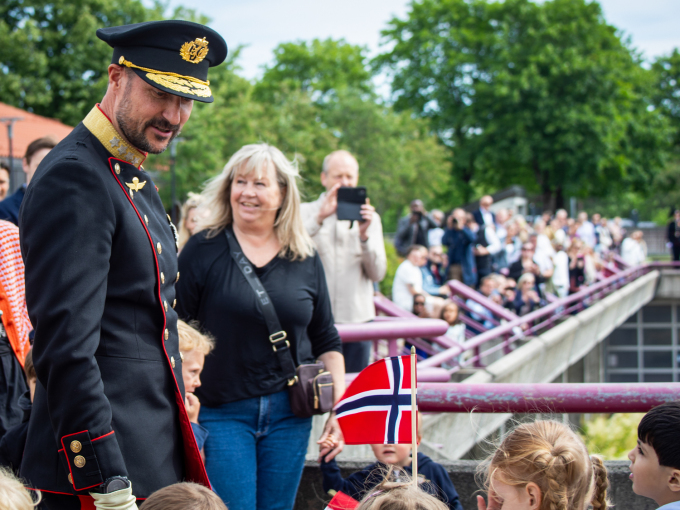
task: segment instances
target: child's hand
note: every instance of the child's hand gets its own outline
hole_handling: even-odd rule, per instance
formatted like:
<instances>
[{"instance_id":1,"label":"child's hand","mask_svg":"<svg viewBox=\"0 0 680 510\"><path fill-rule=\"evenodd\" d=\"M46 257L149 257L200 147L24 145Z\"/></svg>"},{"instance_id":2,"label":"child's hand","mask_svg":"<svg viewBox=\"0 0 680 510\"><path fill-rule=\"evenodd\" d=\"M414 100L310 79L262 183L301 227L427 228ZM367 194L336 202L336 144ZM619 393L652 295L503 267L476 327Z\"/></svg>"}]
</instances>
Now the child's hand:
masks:
<instances>
[{"instance_id":1,"label":"child's hand","mask_svg":"<svg viewBox=\"0 0 680 510\"><path fill-rule=\"evenodd\" d=\"M477 506L478 510L500 510L501 506L492 489L488 494L489 500L489 504L486 503L483 496L479 495L477 497Z\"/></svg>"},{"instance_id":2,"label":"child's hand","mask_svg":"<svg viewBox=\"0 0 680 510\"><path fill-rule=\"evenodd\" d=\"M186 393L185 401L185 405L186 409L190 422L198 424L198 419L200 408L200 402L198 398L192 393Z\"/></svg>"}]
</instances>

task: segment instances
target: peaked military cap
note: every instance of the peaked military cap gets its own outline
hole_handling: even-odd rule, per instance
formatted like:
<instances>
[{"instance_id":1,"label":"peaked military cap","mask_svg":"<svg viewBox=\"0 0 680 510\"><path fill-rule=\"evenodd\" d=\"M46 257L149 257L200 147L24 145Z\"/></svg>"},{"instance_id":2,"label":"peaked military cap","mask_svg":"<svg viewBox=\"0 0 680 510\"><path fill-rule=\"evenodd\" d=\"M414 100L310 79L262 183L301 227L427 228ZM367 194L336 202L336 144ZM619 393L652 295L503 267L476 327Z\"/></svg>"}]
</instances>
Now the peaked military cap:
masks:
<instances>
[{"instance_id":1,"label":"peaked military cap","mask_svg":"<svg viewBox=\"0 0 680 510\"><path fill-rule=\"evenodd\" d=\"M208 68L221 64L227 56L227 46L223 38L215 31L205 26L191 22L179 20L166 20L141 23L100 29L96 32L97 36L113 48L112 63L130 68L142 79L154 87L171 94L204 102L213 102L208 75Z\"/></svg>"}]
</instances>

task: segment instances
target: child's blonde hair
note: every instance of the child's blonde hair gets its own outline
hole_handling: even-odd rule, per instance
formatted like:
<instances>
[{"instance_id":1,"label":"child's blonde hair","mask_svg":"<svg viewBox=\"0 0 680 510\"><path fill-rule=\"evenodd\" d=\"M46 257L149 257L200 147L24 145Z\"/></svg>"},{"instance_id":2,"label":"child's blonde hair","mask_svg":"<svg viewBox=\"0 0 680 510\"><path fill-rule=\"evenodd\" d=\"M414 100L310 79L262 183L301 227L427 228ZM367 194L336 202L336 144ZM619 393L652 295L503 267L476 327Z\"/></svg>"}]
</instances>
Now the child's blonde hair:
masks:
<instances>
[{"instance_id":1,"label":"child's blonde hair","mask_svg":"<svg viewBox=\"0 0 680 510\"><path fill-rule=\"evenodd\" d=\"M38 504L41 498L39 492L37 492L37 500L34 502L30 492L24 486L9 470L0 467L0 501L2 501L2 510L33 510Z\"/></svg>"},{"instance_id":2,"label":"child's blonde hair","mask_svg":"<svg viewBox=\"0 0 680 510\"><path fill-rule=\"evenodd\" d=\"M495 480L520 488L532 482L538 486L542 494L540 510L585 510L590 504L595 510L609 507L606 495L608 486L607 471L600 457L589 455L583 442L569 427L556 421L537 421L532 423L521 424L505 437L500 446L481 468L486 467L484 474L484 486L488 490Z\"/></svg>"},{"instance_id":3,"label":"child's blonde hair","mask_svg":"<svg viewBox=\"0 0 680 510\"><path fill-rule=\"evenodd\" d=\"M195 350L207 356L212 351L215 346L214 340L209 336L200 332L194 327L181 320L178 320L179 348L181 352L186 353Z\"/></svg>"},{"instance_id":4,"label":"child's blonde hair","mask_svg":"<svg viewBox=\"0 0 680 510\"><path fill-rule=\"evenodd\" d=\"M448 506L436 498L412 483L404 472L400 473L400 479L408 478L406 482L397 482L391 481L393 468L390 468L383 481L371 492L363 498L357 510L448 510Z\"/></svg>"},{"instance_id":5,"label":"child's blonde hair","mask_svg":"<svg viewBox=\"0 0 680 510\"><path fill-rule=\"evenodd\" d=\"M203 486L192 482L181 482L163 488L155 492L145 500L143 504L140 506L140 510L227 510L226 506L219 497L215 493Z\"/></svg>"}]
</instances>

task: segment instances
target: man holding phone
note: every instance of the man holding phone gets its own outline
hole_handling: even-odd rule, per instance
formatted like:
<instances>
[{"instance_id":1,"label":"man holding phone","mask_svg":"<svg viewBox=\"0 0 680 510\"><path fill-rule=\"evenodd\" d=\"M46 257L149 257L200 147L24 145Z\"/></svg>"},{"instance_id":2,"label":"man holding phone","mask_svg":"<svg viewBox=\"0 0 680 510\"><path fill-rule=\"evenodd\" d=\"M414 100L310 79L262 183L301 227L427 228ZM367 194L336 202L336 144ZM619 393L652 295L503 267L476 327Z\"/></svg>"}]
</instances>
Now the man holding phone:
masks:
<instances>
[{"instance_id":1,"label":"man holding phone","mask_svg":"<svg viewBox=\"0 0 680 510\"><path fill-rule=\"evenodd\" d=\"M307 231L314 241L324 267L334 316L336 323L358 323L372 321L375 316L373 301L373 283L381 281L386 273L386 258L381 220L368 198L358 208L357 221L338 218L338 190L343 189L340 198L344 195L356 202L356 197L363 195L363 190L356 189L354 193L345 188L357 188L359 174L359 164L348 151L340 150L325 156L320 179L326 190L315 202L302 204L302 216ZM345 358L346 372L359 372L369 364L371 341L343 344L343 353ZM341 209L348 209L342 205L352 205L341 202Z\"/></svg>"}]
</instances>

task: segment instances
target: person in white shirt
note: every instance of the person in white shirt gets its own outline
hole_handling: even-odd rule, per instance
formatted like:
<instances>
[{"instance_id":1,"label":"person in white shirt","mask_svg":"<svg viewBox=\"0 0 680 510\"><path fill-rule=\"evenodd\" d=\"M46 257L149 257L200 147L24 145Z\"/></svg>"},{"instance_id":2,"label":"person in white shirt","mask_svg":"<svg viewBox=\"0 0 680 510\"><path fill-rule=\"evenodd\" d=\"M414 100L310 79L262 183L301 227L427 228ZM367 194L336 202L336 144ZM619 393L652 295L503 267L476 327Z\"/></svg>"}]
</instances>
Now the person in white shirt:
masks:
<instances>
[{"instance_id":1,"label":"person in white shirt","mask_svg":"<svg viewBox=\"0 0 680 510\"><path fill-rule=\"evenodd\" d=\"M579 226L576 232L579 238L583 240L587 245L593 248L595 247L596 243L595 229L593 224L588 219L588 215L585 211L581 211L578 215L577 220Z\"/></svg>"},{"instance_id":2,"label":"person in white shirt","mask_svg":"<svg viewBox=\"0 0 680 510\"><path fill-rule=\"evenodd\" d=\"M395 304L406 311L413 312L413 297L417 294L425 294L423 291L423 278L421 268L427 261L427 249L421 245L412 245L408 250L406 259L398 266L393 282L392 293L392 299Z\"/></svg>"},{"instance_id":3,"label":"person in white shirt","mask_svg":"<svg viewBox=\"0 0 680 510\"><path fill-rule=\"evenodd\" d=\"M646 259L646 246L643 240L643 232L639 230L632 232L631 236L624 239L621 245L621 256L625 263L632 267L644 263Z\"/></svg>"},{"instance_id":4,"label":"person in white shirt","mask_svg":"<svg viewBox=\"0 0 680 510\"><path fill-rule=\"evenodd\" d=\"M374 292L373 283L381 281L385 275L387 264L380 216L370 204L368 198L361 210L363 221L359 222L337 220L337 192L340 187L356 187L359 179L359 166L357 161L348 151L340 150L330 154L324 159L320 180L326 191L315 202L301 204L301 211L306 230L314 241L325 271L335 323L359 323L371 321L376 317L373 299ZM367 366L370 360L372 341L343 344L346 372L358 372Z\"/></svg>"}]
</instances>

